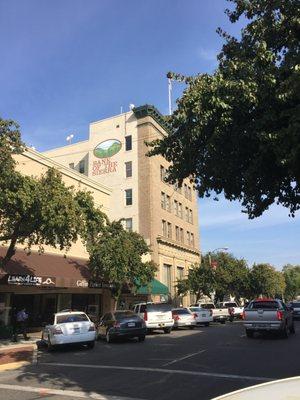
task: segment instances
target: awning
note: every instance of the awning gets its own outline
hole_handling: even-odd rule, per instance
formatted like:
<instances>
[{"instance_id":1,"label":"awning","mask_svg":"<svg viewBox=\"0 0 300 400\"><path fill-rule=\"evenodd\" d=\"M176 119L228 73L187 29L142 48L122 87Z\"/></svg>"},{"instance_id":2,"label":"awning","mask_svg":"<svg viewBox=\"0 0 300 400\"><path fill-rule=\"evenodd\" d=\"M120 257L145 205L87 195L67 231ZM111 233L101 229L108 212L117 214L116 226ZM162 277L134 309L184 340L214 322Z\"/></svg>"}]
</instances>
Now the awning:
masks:
<instances>
[{"instance_id":1,"label":"awning","mask_svg":"<svg viewBox=\"0 0 300 400\"><path fill-rule=\"evenodd\" d=\"M75 288L109 288L113 287L109 283L99 282L92 280L88 265L88 259L45 253L41 254L33 250L29 255L22 249L17 249L15 254L4 268L0 268L0 284L40 287ZM5 247L0 247L0 260L3 258L7 250Z\"/></svg>"},{"instance_id":2,"label":"awning","mask_svg":"<svg viewBox=\"0 0 300 400\"><path fill-rule=\"evenodd\" d=\"M169 290L167 286L163 284L158 280L157 279L153 279L149 284L150 285L143 286L138 289L137 294L144 294L163 295L167 295L169 294Z\"/></svg>"}]
</instances>

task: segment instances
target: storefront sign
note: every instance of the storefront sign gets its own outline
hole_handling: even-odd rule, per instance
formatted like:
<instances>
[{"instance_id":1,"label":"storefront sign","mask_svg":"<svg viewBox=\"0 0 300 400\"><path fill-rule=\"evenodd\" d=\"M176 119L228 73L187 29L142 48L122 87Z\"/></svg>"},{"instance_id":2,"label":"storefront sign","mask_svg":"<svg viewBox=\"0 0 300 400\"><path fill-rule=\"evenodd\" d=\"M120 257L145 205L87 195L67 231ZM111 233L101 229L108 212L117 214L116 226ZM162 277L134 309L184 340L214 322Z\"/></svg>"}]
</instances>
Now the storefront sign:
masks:
<instances>
[{"instance_id":1,"label":"storefront sign","mask_svg":"<svg viewBox=\"0 0 300 400\"><path fill-rule=\"evenodd\" d=\"M56 278L54 277L44 277L29 275L8 275L7 278L7 283L10 284L14 285L31 286L55 286L56 284Z\"/></svg>"},{"instance_id":2,"label":"storefront sign","mask_svg":"<svg viewBox=\"0 0 300 400\"><path fill-rule=\"evenodd\" d=\"M88 287L88 281L84 280L77 280L76 282L76 286L79 287Z\"/></svg>"},{"instance_id":3,"label":"storefront sign","mask_svg":"<svg viewBox=\"0 0 300 400\"><path fill-rule=\"evenodd\" d=\"M96 288L111 289L115 288L115 285L113 283L99 282L90 280L88 284L89 288Z\"/></svg>"}]
</instances>

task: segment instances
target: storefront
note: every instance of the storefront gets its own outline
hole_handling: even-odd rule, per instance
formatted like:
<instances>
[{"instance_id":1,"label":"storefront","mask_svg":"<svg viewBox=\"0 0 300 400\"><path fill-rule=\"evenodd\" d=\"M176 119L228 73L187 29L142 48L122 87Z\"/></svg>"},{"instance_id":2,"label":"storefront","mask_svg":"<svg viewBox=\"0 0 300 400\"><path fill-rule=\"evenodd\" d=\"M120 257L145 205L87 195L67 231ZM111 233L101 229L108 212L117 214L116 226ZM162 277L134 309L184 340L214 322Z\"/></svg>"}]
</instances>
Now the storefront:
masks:
<instances>
[{"instance_id":1,"label":"storefront","mask_svg":"<svg viewBox=\"0 0 300 400\"><path fill-rule=\"evenodd\" d=\"M36 251L28 255L22 250L18 250L5 268L0 270L0 326L10 325L12 313L25 307L29 315L28 323L29 327L40 327L43 323L47 322L53 313L66 309L74 309L86 312L92 319L97 320L105 312L111 309L112 303L111 293L112 285L92 280L87 265L87 260L71 257L66 258L59 255L45 254L39 255ZM0 260L5 253L6 248L0 248Z\"/></svg>"}]
</instances>

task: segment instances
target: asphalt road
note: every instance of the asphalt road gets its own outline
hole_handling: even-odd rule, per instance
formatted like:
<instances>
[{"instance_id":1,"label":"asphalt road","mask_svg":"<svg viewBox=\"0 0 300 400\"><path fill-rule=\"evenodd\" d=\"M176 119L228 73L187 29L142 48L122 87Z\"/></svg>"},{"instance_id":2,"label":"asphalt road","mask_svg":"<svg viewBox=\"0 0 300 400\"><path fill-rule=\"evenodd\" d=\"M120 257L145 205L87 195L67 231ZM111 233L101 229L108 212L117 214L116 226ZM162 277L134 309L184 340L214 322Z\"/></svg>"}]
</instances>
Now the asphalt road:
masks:
<instances>
[{"instance_id":1,"label":"asphalt road","mask_svg":"<svg viewBox=\"0 0 300 400\"><path fill-rule=\"evenodd\" d=\"M39 351L37 364L15 371L0 373L0 400L21 400L45 399L60 400L81 398L106 399L121 399L166 400L189 399L205 400L238 389L276 379L300 375L300 322L296 322L297 335L291 335L287 340L271 336L249 339L245 337L244 330L240 321L224 325L214 324L209 327L198 328L193 331L189 330L174 331L169 335L158 333L147 337L143 344L134 340L109 344L99 341L92 351L80 346L61 349L49 354L45 348Z\"/></svg>"}]
</instances>

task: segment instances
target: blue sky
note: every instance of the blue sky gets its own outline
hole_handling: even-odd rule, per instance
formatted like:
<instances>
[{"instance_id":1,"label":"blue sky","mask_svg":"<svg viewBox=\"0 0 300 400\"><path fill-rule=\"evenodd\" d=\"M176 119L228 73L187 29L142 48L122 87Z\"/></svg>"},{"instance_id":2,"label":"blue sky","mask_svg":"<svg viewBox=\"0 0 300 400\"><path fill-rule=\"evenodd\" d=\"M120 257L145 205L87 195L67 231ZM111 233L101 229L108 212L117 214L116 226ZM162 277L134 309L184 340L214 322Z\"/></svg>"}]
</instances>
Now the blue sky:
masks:
<instances>
[{"instance_id":1,"label":"blue sky","mask_svg":"<svg viewBox=\"0 0 300 400\"><path fill-rule=\"evenodd\" d=\"M121 108L128 110L129 104L141 105L146 103L153 104L163 113L168 111L166 73L170 70L188 75L213 70L216 65L216 56L222 42L215 31L219 25L232 34L238 34L242 23L231 25L224 14L224 9L230 5L224 0L199 1L157 0L142 1L138 0L50 0L0 0L0 44L1 52L0 75L0 114L2 118L12 118L20 123L25 142L41 151L66 144L66 136L73 132L75 141L86 139L90 122L119 113ZM268 262L280 267L286 263L300 263L300 251L299 240L300 228L299 217L291 220L286 209L274 207L262 218L250 222L242 213L239 204L207 199L199 201L201 245L204 252L227 245L233 254L252 262ZM180 95L182 87L179 83L174 85L174 98Z\"/></svg>"}]
</instances>

